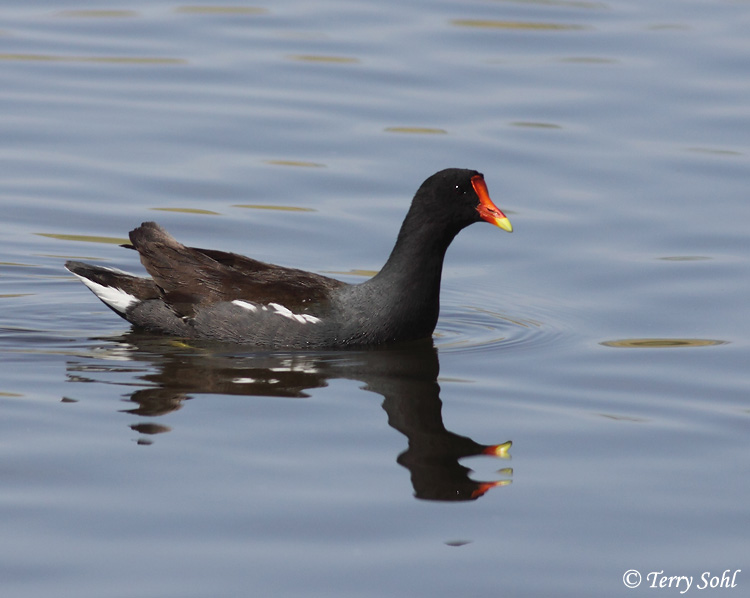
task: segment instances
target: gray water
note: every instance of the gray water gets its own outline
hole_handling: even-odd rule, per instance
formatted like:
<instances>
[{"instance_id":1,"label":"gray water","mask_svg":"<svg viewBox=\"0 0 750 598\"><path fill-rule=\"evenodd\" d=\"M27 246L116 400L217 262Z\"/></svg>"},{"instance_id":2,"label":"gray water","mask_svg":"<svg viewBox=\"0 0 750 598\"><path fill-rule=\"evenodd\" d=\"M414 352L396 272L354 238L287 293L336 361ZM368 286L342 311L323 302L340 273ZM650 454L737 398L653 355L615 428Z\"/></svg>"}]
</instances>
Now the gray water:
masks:
<instances>
[{"instance_id":1,"label":"gray water","mask_svg":"<svg viewBox=\"0 0 750 598\"><path fill-rule=\"evenodd\" d=\"M132 3L5 2L0 29L0 591L7 597L402 596L597 596L677 595L688 586L667 577L692 577L690 594L745 596L750 586L748 506L750 279L747 193L750 186L750 4L742 1L645 1L305 2L291 0L255 5ZM142 273L136 254L117 247L140 221L157 220L180 240L360 282L384 263L413 192L428 175L450 165L483 171L492 197L515 225L512 236L484 224L464 230L448 251L435 347L358 352L256 354L244 348L198 346L134 333L61 267L71 257Z\"/></svg>"}]
</instances>

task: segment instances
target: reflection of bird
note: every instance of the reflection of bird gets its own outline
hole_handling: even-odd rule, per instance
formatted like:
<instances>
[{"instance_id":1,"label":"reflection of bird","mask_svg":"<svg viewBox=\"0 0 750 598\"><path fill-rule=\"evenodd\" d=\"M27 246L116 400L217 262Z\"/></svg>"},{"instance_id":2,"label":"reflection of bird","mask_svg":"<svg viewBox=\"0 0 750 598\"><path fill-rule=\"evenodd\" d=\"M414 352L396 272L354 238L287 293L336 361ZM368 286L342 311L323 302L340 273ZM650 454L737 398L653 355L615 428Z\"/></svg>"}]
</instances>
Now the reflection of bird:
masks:
<instances>
[{"instance_id":1,"label":"reflection of bird","mask_svg":"<svg viewBox=\"0 0 750 598\"><path fill-rule=\"evenodd\" d=\"M361 351L236 352L236 346L194 341L190 344L176 343L159 336L130 331L118 339L107 339L118 343L113 352L117 359L103 362L101 367L91 368L90 357L68 362L68 373L70 382L124 385L131 392L125 413L143 418L129 426L139 433L138 444L151 444L153 436L169 431L180 423L168 414L187 406L186 401L202 396L268 396L282 398L311 398L309 390L324 388L333 380L355 380L364 383L363 389L381 395L389 425L407 438L408 446L397 458L397 462L409 471L415 498L442 501L465 501L478 499L490 489L511 484L512 470L508 468L497 471L492 480L477 480L469 466L476 457L510 459L510 441L494 445L485 445L447 429L444 423L440 396L438 352L430 340ZM327 419L323 427L315 418L306 424L325 449L319 455L335 460L350 451L358 451L349 434L331 436L329 427L340 428L349 425L348 419ZM141 373L133 380L122 381L123 357L132 364L128 371ZM270 455L277 445L272 441L267 448ZM101 346L97 354L103 355L107 352Z\"/></svg>"},{"instance_id":2,"label":"reflection of bird","mask_svg":"<svg viewBox=\"0 0 750 598\"><path fill-rule=\"evenodd\" d=\"M458 232L470 224L484 220L511 232L510 220L491 202L482 174L471 170L447 169L430 176L417 191L389 259L377 275L362 284L351 285L317 274L264 263L239 255L213 250L189 248L179 243L155 223L144 223L129 234L133 246L152 279L140 278L116 270L70 261L65 267L83 281L105 304L131 323L146 330L178 336L236 342L268 347L337 347L371 345L430 337L438 319L440 281L445 251Z\"/></svg>"}]
</instances>

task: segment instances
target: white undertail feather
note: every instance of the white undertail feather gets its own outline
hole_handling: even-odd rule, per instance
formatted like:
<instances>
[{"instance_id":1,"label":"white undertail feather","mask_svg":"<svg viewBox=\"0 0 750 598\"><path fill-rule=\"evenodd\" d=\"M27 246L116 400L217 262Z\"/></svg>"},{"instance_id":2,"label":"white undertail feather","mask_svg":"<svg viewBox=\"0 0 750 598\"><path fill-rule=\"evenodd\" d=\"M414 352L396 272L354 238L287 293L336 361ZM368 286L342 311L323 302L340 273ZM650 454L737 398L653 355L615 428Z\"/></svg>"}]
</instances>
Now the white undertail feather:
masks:
<instances>
[{"instance_id":1,"label":"white undertail feather","mask_svg":"<svg viewBox=\"0 0 750 598\"><path fill-rule=\"evenodd\" d=\"M78 278L103 302L121 314L125 314L127 309L132 305L139 302L136 297L122 290L115 287L104 286L77 274L72 273ZM120 271L112 269L119 273Z\"/></svg>"}]
</instances>

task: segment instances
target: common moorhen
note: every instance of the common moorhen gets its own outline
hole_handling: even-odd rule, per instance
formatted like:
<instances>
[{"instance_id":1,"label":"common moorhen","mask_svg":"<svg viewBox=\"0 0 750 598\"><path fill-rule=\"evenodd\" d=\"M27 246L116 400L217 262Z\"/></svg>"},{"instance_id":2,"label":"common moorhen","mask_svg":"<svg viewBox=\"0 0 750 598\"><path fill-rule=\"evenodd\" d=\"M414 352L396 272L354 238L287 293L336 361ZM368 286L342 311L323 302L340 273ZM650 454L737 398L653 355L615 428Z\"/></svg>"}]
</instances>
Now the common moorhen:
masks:
<instances>
[{"instance_id":1,"label":"common moorhen","mask_svg":"<svg viewBox=\"0 0 750 598\"><path fill-rule=\"evenodd\" d=\"M242 343L265 348L331 348L373 345L426 338L432 334L438 319L441 275L445 252L458 231L481 219L512 233L510 220L492 203L482 174L471 169L444 169L425 180L414 197L387 262L376 276L360 284L349 284L318 274L266 263L232 253L187 247L179 243L157 224L149 221L129 233L132 245L152 278L142 278L114 269L69 260L65 266L113 311L139 328L175 336Z\"/></svg>"}]
</instances>

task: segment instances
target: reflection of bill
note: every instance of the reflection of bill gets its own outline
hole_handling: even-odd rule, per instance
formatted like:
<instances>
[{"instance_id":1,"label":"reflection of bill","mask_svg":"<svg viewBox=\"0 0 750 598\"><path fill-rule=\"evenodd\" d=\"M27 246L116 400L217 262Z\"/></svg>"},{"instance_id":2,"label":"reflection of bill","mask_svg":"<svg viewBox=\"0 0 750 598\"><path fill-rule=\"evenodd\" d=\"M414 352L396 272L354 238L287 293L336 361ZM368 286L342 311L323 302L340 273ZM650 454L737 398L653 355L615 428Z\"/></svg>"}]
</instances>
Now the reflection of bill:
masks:
<instances>
[{"instance_id":1,"label":"reflection of bill","mask_svg":"<svg viewBox=\"0 0 750 598\"><path fill-rule=\"evenodd\" d=\"M405 347L364 351L236 355L236 348L204 344L187 346L176 344L162 337L131 332L117 339L115 345L103 348L117 354L117 361L103 361L101 367L91 368L91 358L68 363L69 380L90 382L94 373L99 379L106 378L108 363L118 380L124 360L147 363L142 378L144 385L129 395L134 407L125 412L145 417L159 417L180 409L185 400L199 394L294 397L308 397L307 390L326 387L331 379L350 379L364 382L364 389L382 395L389 424L408 438L408 448L398 456L397 462L409 470L415 495L419 499L446 501L464 501L477 499L492 488L510 484L511 468L498 470L498 480L476 481L470 477L472 471L460 461L477 455L508 460L511 441L493 445L484 445L445 429L442 417L442 406L438 381L439 365L437 351L430 341L409 344ZM147 420L130 426L140 434L139 443L150 444L149 436L170 431L170 426ZM126 385L134 385L131 378Z\"/></svg>"}]
</instances>

